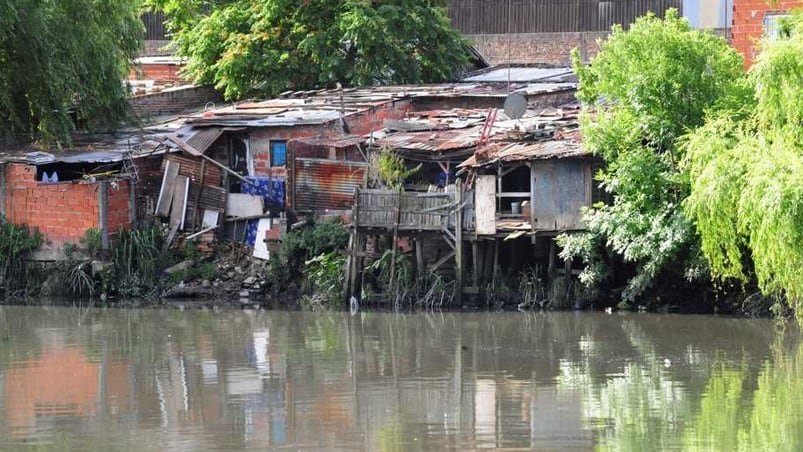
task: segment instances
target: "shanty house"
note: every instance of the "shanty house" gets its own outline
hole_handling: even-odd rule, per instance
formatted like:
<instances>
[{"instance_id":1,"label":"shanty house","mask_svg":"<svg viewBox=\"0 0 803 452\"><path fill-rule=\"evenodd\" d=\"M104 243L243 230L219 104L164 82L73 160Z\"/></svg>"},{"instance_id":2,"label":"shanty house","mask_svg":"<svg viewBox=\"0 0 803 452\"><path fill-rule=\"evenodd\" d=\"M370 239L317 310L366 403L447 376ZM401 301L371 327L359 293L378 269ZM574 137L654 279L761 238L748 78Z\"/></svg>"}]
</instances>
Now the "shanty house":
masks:
<instances>
[{"instance_id":1,"label":"shanty house","mask_svg":"<svg viewBox=\"0 0 803 452\"><path fill-rule=\"evenodd\" d=\"M53 150L43 151L22 147L0 153L0 211L10 223L25 224L40 231L46 240L41 252L33 257L48 260L58 258L58 251L67 243L77 244L90 229L98 230L105 245L110 236L120 228L130 228L143 213L139 210L138 184L147 182L147 169L161 160L163 151L158 149L160 144L150 137L129 134L119 137L99 137L94 141L77 142L75 148L68 151Z\"/></svg>"}]
</instances>

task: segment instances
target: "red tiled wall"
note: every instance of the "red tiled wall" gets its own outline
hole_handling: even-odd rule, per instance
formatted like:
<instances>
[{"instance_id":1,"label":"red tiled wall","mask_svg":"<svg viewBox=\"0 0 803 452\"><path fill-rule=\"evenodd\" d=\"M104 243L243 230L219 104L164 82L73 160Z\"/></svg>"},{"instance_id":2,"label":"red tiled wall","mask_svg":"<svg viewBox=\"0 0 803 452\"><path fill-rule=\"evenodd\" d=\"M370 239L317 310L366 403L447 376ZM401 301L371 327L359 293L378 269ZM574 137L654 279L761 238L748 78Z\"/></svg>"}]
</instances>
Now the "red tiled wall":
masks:
<instances>
[{"instance_id":1,"label":"red tiled wall","mask_svg":"<svg viewBox=\"0 0 803 452\"><path fill-rule=\"evenodd\" d=\"M36 181L36 167L20 164L11 164L5 166L6 190L6 213L9 223L26 224L41 231L53 247L57 248L67 242L78 243L88 229L99 227L98 185L93 183L77 182L43 183ZM120 226L130 227L128 200L128 181L118 181L118 190L109 186L109 211L108 222L109 230L113 232Z\"/></svg>"},{"instance_id":2,"label":"red tiled wall","mask_svg":"<svg viewBox=\"0 0 803 452\"><path fill-rule=\"evenodd\" d=\"M745 70L750 67L758 52L756 42L763 35L763 22L765 14L769 12L784 12L796 8L803 8L803 0L785 1L778 1L772 6L765 0L734 0L734 7L732 37L732 46L743 55L745 60Z\"/></svg>"}]
</instances>

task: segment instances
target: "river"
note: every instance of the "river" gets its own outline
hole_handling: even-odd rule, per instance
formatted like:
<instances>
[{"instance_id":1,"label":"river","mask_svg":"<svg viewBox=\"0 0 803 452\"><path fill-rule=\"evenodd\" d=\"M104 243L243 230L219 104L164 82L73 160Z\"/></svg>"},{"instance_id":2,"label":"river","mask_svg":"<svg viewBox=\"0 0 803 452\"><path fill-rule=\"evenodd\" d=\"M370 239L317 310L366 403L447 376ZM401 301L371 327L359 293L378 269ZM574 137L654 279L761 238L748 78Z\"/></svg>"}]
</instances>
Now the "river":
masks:
<instances>
[{"instance_id":1,"label":"river","mask_svg":"<svg viewBox=\"0 0 803 452\"><path fill-rule=\"evenodd\" d=\"M510 450L803 450L803 350L796 327L780 328L775 321L684 315L577 313L361 313L357 314L266 311L225 311L0 306L0 450L188 450L292 449L392 451L503 448Z\"/></svg>"}]
</instances>

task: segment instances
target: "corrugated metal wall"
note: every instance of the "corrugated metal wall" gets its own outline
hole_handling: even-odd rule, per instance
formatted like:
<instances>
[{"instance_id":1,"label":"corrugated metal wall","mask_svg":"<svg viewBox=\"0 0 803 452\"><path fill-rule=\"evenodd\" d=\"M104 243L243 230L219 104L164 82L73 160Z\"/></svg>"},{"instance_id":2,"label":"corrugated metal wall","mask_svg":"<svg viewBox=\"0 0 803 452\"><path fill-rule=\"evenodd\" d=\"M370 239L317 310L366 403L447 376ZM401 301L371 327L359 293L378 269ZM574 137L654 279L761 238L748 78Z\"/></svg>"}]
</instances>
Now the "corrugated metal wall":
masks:
<instances>
[{"instance_id":1,"label":"corrugated metal wall","mask_svg":"<svg viewBox=\"0 0 803 452\"><path fill-rule=\"evenodd\" d=\"M682 11L683 0L494 0L448 0L447 10L453 26L465 34L503 34L508 32L508 22L512 33L574 32L597 31L608 31L613 24L622 24L626 26L649 11L654 12L660 16L669 8L676 8Z\"/></svg>"},{"instance_id":2,"label":"corrugated metal wall","mask_svg":"<svg viewBox=\"0 0 803 452\"><path fill-rule=\"evenodd\" d=\"M142 16L142 20L145 27L145 40L167 40L166 31L164 24L165 18L163 13L146 12Z\"/></svg>"},{"instance_id":3,"label":"corrugated metal wall","mask_svg":"<svg viewBox=\"0 0 803 452\"><path fill-rule=\"evenodd\" d=\"M295 204L293 208L298 211L346 210L351 209L353 202L353 196L355 189L363 185L367 166L365 163L322 159L312 159L296 158L294 162L294 175L293 179Z\"/></svg>"}]
</instances>

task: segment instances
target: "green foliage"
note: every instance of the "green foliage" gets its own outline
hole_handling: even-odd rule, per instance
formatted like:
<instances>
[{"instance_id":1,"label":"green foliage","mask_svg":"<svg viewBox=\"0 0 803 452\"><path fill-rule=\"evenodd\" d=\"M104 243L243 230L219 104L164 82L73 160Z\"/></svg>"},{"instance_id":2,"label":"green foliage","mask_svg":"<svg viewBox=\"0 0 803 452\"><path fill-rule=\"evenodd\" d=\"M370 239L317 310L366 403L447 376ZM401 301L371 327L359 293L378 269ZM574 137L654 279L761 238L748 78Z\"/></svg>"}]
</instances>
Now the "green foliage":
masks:
<instances>
[{"instance_id":1,"label":"green foliage","mask_svg":"<svg viewBox=\"0 0 803 452\"><path fill-rule=\"evenodd\" d=\"M40 246L43 242L43 237L37 229L31 230L27 225L16 225L1 219L0 224L0 276L3 289L7 296L28 295L29 289L26 282L37 279L28 274L33 266L24 259L26 254Z\"/></svg>"},{"instance_id":2,"label":"green foliage","mask_svg":"<svg viewBox=\"0 0 803 452\"><path fill-rule=\"evenodd\" d=\"M597 205L583 213L589 232L559 237L563 259L581 257L587 265L580 279L591 287L607 280L611 263L620 260L634 268L635 272L628 280L622 297L631 301L646 294L659 278L674 280L701 280L706 276L704 261L700 258L698 237L680 205L689 193L689 175L682 163L686 157L681 138L689 131L703 125L706 114L739 105L750 91L741 80L742 58L721 38L707 32L695 30L671 8L663 20L649 14L637 20L627 32L615 25L609 39L601 44L600 52L589 67L582 66L575 51L575 66L579 79L578 96L585 106L580 120L585 146L605 161L607 167L595 176L604 189L613 196L611 205Z\"/></svg>"},{"instance_id":3,"label":"green foliage","mask_svg":"<svg viewBox=\"0 0 803 452\"><path fill-rule=\"evenodd\" d=\"M146 228L129 231L121 228L111 246L112 265L108 273L103 279L102 283L104 291L116 292L125 297L146 295L152 293L158 285L160 272L172 262L170 251L162 250L163 237L161 231L157 228Z\"/></svg>"},{"instance_id":4,"label":"green foliage","mask_svg":"<svg viewBox=\"0 0 803 452\"><path fill-rule=\"evenodd\" d=\"M328 253L319 255L305 262L304 269L304 273L307 285L305 292L314 294L321 303L328 306L336 305L342 302L343 286L345 279L345 273L344 271L346 259L342 252L338 251L334 251Z\"/></svg>"},{"instance_id":5,"label":"green foliage","mask_svg":"<svg viewBox=\"0 0 803 452\"><path fill-rule=\"evenodd\" d=\"M311 224L295 230L287 234L282 242L281 249L281 255L288 265L291 271L301 269L306 262L318 256L327 254L337 251L345 250L348 242L348 229L342 221L336 220Z\"/></svg>"},{"instance_id":6,"label":"green foliage","mask_svg":"<svg viewBox=\"0 0 803 452\"><path fill-rule=\"evenodd\" d=\"M735 279L746 286L756 282L764 295L781 303L775 307L776 311L783 311L785 303L796 311L798 319L803 318L803 184L803 130L800 126L803 117L803 13L796 13L785 25L791 32L784 36L763 41L762 50L749 74L749 79L755 88L755 100L735 115L728 112L712 116L706 125L690 135L687 141L689 170L692 182L690 195L685 204L686 212L694 220L702 240L702 250L715 276L724 281Z\"/></svg>"},{"instance_id":7,"label":"green foliage","mask_svg":"<svg viewBox=\"0 0 803 452\"><path fill-rule=\"evenodd\" d=\"M180 55L188 58L187 74L197 83L212 84L223 90L227 99L237 99L256 93L269 96L288 89L304 89L322 86L333 87L339 82L344 85L372 85L378 83L411 83L439 81L452 78L467 65L468 46L450 26L444 13L442 1L418 0L392 0L377 2L358 0L273 0L257 2L249 0L146 0L146 5L166 13Z\"/></svg>"},{"instance_id":8,"label":"green foliage","mask_svg":"<svg viewBox=\"0 0 803 452\"><path fill-rule=\"evenodd\" d=\"M54 1L0 0L0 109L3 113L0 123L0 135L7 137L22 135L29 139L41 139L49 141L69 142L69 134L75 127L76 120L101 128L115 125L126 116L126 103L127 89L123 83L129 66L141 48L144 29L139 16L140 0L84 0Z\"/></svg>"},{"instance_id":9,"label":"green foliage","mask_svg":"<svg viewBox=\"0 0 803 452\"><path fill-rule=\"evenodd\" d=\"M399 310L413 307L424 309L439 309L451 305L454 300L455 285L453 281L448 281L440 275L433 272L428 272L423 275L415 275L409 258L401 253L396 253L393 278L391 281L391 265L394 259L392 250L386 250L379 258L366 268L366 272L370 273L375 276L377 286L383 299L392 303L394 309Z\"/></svg>"},{"instance_id":10,"label":"green foliage","mask_svg":"<svg viewBox=\"0 0 803 452\"><path fill-rule=\"evenodd\" d=\"M90 228L85 231L84 236L80 240L81 244L90 256L96 257L102 249L102 236L100 230L94 228ZM65 249L66 252L66 246Z\"/></svg>"},{"instance_id":11,"label":"green foliage","mask_svg":"<svg viewBox=\"0 0 803 452\"><path fill-rule=\"evenodd\" d=\"M405 180L414 175L421 169L422 165L420 164L412 168L407 169L405 162L400 156L388 148L383 148L380 152L378 160L378 176L381 182L386 186L393 189L397 189L401 187Z\"/></svg>"}]
</instances>

